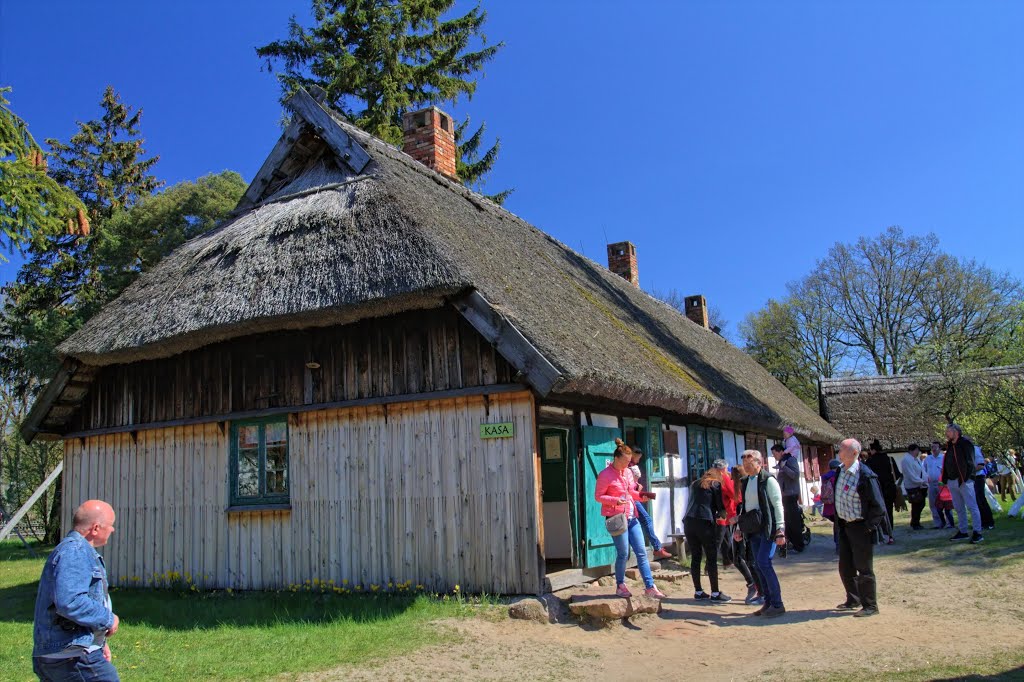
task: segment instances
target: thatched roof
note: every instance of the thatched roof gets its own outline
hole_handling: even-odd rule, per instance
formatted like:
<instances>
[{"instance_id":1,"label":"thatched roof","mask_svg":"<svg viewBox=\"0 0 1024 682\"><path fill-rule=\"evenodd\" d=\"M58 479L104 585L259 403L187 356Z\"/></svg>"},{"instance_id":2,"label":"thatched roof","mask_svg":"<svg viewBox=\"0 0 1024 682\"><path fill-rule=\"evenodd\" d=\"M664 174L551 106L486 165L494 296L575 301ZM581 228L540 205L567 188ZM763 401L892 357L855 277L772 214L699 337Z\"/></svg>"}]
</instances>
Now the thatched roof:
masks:
<instances>
[{"instance_id":1,"label":"thatched roof","mask_svg":"<svg viewBox=\"0 0 1024 682\"><path fill-rule=\"evenodd\" d=\"M947 412L950 408L950 382L967 382L990 381L1009 376L1024 377L1024 366L1010 366L977 370L965 373L962 377L947 377L936 374L923 374L877 377L850 377L823 379L821 385L821 403L823 416L840 432L859 439L865 444L877 438L886 452L902 452L910 442L924 446L934 440L944 440L944 428Z\"/></svg>"},{"instance_id":2,"label":"thatched roof","mask_svg":"<svg viewBox=\"0 0 1024 682\"><path fill-rule=\"evenodd\" d=\"M312 130L293 127L287 163L278 163L276 173L261 171L263 189L251 187L240 214L213 231L188 242L148 272L59 347L63 355L91 366L170 356L231 337L277 329L329 325L414 308L448 304L475 291L555 369L549 395L638 405L681 415L693 415L777 434L785 423L793 423L799 433L821 442L835 442L840 435L740 349L497 205L421 165L403 153L336 118L330 131L313 126L321 135L357 144L370 160L358 173L330 152L338 143L320 142ZM283 179L280 168L292 168Z\"/></svg>"}]
</instances>

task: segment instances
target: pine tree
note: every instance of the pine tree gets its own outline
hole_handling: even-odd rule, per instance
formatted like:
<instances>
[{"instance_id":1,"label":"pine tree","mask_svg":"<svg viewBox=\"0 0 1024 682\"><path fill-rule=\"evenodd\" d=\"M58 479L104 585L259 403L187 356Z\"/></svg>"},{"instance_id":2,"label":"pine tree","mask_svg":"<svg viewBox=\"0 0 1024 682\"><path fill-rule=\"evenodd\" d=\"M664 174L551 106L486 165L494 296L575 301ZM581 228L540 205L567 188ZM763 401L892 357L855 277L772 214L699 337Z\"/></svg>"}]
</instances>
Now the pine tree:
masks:
<instances>
[{"instance_id":1,"label":"pine tree","mask_svg":"<svg viewBox=\"0 0 1024 682\"><path fill-rule=\"evenodd\" d=\"M457 160L457 173L460 180L467 186L481 193L484 185L483 177L492 169L500 149L500 138L485 152L481 154L479 150L486 124L482 123L472 135L466 136L466 131L470 123L468 115L465 120L455 126L454 136L459 154ZM508 189L487 197L500 206L514 190Z\"/></svg>"},{"instance_id":2,"label":"pine tree","mask_svg":"<svg viewBox=\"0 0 1024 682\"><path fill-rule=\"evenodd\" d=\"M8 108L9 102L4 96L11 88L0 88L0 245L9 252L24 249L30 242L42 246L46 236L62 233L69 218L79 223L79 212L83 207L78 198L48 175L46 158L42 150L28 130L27 123Z\"/></svg>"},{"instance_id":3,"label":"pine tree","mask_svg":"<svg viewBox=\"0 0 1024 682\"><path fill-rule=\"evenodd\" d=\"M478 5L462 16L446 19L456 0L311 0L315 25L305 29L293 16L289 23L289 37L257 48L257 54L271 71L276 64L284 68L279 75L286 98L297 87L319 86L326 92L326 102L346 115L358 126L391 144L402 145L402 113L429 104L455 103L463 94L470 99L478 86L476 76L504 44L488 45L483 29L487 14ZM493 166L499 147L497 143L482 156L477 157L484 126L466 140L473 145L461 147L460 171L468 171L471 177L459 176L469 187L479 187L482 176ZM481 49L470 50L470 42L478 38ZM507 191L494 196L497 201L506 197Z\"/></svg>"},{"instance_id":4,"label":"pine tree","mask_svg":"<svg viewBox=\"0 0 1024 682\"><path fill-rule=\"evenodd\" d=\"M162 183L149 173L159 157L146 158L139 127L142 112L123 103L112 87L108 87L101 100L102 116L98 119L79 124L79 130L65 143L52 139L46 140L52 150L50 174L55 181L78 196L84 206L74 219L67 220L66 232L47 235L32 242L14 283L8 286L2 312L0 366L5 379L23 387L49 376L56 367L55 347L94 312L100 300L97 286L101 264L95 258L96 238L112 215L154 192Z\"/></svg>"}]
</instances>

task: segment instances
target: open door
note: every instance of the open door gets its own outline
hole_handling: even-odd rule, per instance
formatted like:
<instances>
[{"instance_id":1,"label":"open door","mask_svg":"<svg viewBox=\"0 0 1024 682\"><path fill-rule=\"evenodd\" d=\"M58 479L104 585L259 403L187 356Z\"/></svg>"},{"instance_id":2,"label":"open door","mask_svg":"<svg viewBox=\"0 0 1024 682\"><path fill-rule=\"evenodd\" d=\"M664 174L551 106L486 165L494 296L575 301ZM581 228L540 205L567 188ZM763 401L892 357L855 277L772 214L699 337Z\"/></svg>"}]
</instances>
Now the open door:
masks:
<instances>
[{"instance_id":1,"label":"open door","mask_svg":"<svg viewBox=\"0 0 1024 682\"><path fill-rule=\"evenodd\" d=\"M614 440L622 436L620 430L615 428L584 426L582 430L583 434L583 483L581 491L581 504L583 511L585 544L584 549L585 566L592 567L613 564L617 556L611 536L606 531L604 518L601 514L601 506L594 498L597 476L611 462L615 448Z\"/></svg>"}]
</instances>

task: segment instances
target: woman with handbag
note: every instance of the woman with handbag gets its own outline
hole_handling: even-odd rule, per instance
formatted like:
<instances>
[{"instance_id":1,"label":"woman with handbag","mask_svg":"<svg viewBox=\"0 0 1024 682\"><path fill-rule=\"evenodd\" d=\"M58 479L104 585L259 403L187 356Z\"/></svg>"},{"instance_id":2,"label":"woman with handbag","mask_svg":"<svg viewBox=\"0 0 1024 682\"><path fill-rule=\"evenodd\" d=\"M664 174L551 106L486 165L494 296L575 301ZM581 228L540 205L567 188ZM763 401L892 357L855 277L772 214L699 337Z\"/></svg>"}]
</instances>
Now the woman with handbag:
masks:
<instances>
[{"instance_id":1,"label":"woman with handbag","mask_svg":"<svg viewBox=\"0 0 1024 682\"><path fill-rule=\"evenodd\" d=\"M776 549L786 545L784 516L781 491L778 481L764 468L762 454L756 450L745 450L742 455L743 468L747 476L742 480L738 511L738 529L733 539L739 540L745 537L750 543L765 599L764 605L752 615L771 618L785 614L779 581L771 562Z\"/></svg>"},{"instance_id":2,"label":"woman with handbag","mask_svg":"<svg viewBox=\"0 0 1024 682\"><path fill-rule=\"evenodd\" d=\"M625 583L625 570L631 546L637 557L637 566L645 585L645 595L659 599L666 596L655 586L647 556L643 533L635 511L635 503L643 500L641 494L636 488L636 483L629 468L633 451L620 439L615 438L616 448L612 462L598 475L595 488L595 500L601 504L601 514L605 518L606 528L613 541L617 554L614 568L617 587L615 595L629 599L632 595Z\"/></svg>"},{"instance_id":3,"label":"woman with handbag","mask_svg":"<svg viewBox=\"0 0 1024 682\"><path fill-rule=\"evenodd\" d=\"M731 597L719 591L718 570L718 557L719 535L717 529L717 519L726 517L722 493L722 470L712 467L705 472L701 478L690 485L688 505L683 521L685 536L691 547L691 562L690 571L695 591L694 598L698 600L708 600L722 603L731 601ZM703 591L701 581L701 563L703 557L712 590L710 594Z\"/></svg>"}]
</instances>

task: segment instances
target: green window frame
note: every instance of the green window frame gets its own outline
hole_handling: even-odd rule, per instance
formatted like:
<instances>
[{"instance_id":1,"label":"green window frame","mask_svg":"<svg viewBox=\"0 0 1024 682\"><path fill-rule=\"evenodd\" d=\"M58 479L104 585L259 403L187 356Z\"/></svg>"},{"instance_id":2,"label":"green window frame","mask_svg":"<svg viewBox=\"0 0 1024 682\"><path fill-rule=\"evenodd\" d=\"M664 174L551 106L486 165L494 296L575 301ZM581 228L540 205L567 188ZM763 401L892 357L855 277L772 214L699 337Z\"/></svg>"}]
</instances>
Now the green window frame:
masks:
<instances>
[{"instance_id":1,"label":"green window frame","mask_svg":"<svg viewBox=\"0 0 1024 682\"><path fill-rule=\"evenodd\" d=\"M286 418L273 417L233 422L231 426L230 483L230 503L232 507L245 506L287 505L289 501L289 460L288 423Z\"/></svg>"}]
</instances>

